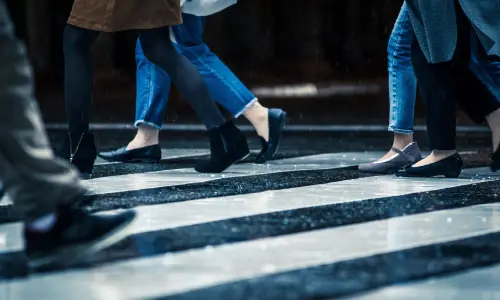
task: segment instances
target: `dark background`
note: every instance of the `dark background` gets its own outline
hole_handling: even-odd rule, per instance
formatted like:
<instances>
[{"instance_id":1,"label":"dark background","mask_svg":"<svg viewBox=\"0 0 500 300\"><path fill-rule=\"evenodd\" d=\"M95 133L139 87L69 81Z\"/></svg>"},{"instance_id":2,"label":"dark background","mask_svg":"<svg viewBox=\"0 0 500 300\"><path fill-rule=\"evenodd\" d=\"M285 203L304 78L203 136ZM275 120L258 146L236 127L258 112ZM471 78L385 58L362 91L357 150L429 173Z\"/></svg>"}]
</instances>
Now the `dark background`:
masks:
<instances>
[{"instance_id":1,"label":"dark background","mask_svg":"<svg viewBox=\"0 0 500 300\"><path fill-rule=\"evenodd\" d=\"M305 83L313 83L331 85L376 83L382 88L379 93L365 95L357 93L320 98L290 98L274 99L261 97L261 101L268 106L281 106L289 111L291 123L301 123L344 124L349 123L372 124L386 124L388 115L387 76L387 41L400 8L402 1L379 0L345 0L241 0L239 4L221 13L208 18L206 33L206 42L250 87ZM64 122L64 106L62 92L62 32L73 2L66 0L9 0L9 4L19 35L26 41L37 76L37 94L46 122ZM94 48L95 80L93 120L97 122L131 122L133 118L135 94L135 64L134 57L135 35L129 31L115 34L102 34ZM197 121L192 111L175 91L170 99L166 122L188 123ZM417 104L417 123L421 123L422 109Z\"/></svg>"}]
</instances>

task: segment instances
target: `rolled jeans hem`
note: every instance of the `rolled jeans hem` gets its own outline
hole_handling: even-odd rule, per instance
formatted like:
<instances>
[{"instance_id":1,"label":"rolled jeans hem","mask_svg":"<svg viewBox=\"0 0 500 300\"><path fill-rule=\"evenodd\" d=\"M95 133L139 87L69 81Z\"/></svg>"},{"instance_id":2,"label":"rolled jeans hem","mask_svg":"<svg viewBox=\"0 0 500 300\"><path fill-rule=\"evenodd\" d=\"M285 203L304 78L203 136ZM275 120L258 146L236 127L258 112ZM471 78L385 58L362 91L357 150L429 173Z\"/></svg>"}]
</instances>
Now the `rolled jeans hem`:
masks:
<instances>
[{"instance_id":1,"label":"rolled jeans hem","mask_svg":"<svg viewBox=\"0 0 500 300\"><path fill-rule=\"evenodd\" d=\"M402 134L407 134L409 135L414 133L414 130L412 129L402 129L391 126L389 126L388 129L388 131L395 133Z\"/></svg>"},{"instance_id":2,"label":"rolled jeans hem","mask_svg":"<svg viewBox=\"0 0 500 300\"><path fill-rule=\"evenodd\" d=\"M238 118L250 107L257 102L258 102L258 98L256 97L255 97L238 112L239 113L234 114L234 118Z\"/></svg>"},{"instance_id":3,"label":"rolled jeans hem","mask_svg":"<svg viewBox=\"0 0 500 300\"><path fill-rule=\"evenodd\" d=\"M152 127L156 129L161 130L162 126L163 125L158 125L152 122L150 122L143 120L136 120L134 124L134 127L137 128L140 126L138 125L144 124Z\"/></svg>"}]
</instances>

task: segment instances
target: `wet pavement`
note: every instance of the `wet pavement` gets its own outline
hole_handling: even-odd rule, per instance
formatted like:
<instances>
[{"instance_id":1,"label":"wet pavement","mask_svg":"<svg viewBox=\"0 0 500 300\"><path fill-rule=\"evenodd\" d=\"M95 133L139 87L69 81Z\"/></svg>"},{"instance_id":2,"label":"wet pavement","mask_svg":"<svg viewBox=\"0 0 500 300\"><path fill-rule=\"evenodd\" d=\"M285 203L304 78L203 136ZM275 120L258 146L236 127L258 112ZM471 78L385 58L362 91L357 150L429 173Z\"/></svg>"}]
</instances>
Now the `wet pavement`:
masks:
<instances>
[{"instance_id":1,"label":"wet pavement","mask_svg":"<svg viewBox=\"0 0 500 300\"><path fill-rule=\"evenodd\" d=\"M165 132L162 139L163 159L159 164L127 164L98 162L93 178L84 182L97 199L83 208L89 212L106 214L125 208L135 208L139 216L126 240L90 258L79 265L28 275L21 236L21 226L7 197L0 207L0 298L9 300L26 299L110 299L338 299L498 299L498 264L500 260L500 208L498 199L500 174L489 172L487 154L490 141L486 134L462 134L458 144L468 167L458 179L433 178L429 179L397 178L391 175L377 176L358 174L357 164L371 161L381 156L390 144L390 137L386 132L372 133L287 134L276 159L264 165L252 164L254 155L219 175L197 174L191 166L206 154L207 139L196 133L177 135ZM125 131L111 131L98 133L99 148L106 149L123 145L133 133ZM65 133L53 131L50 138L57 140ZM258 141L251 137L251 147L257 151ZM425 140L417 134L417 138L425 146Z\"/></svg>"}]
</instances>

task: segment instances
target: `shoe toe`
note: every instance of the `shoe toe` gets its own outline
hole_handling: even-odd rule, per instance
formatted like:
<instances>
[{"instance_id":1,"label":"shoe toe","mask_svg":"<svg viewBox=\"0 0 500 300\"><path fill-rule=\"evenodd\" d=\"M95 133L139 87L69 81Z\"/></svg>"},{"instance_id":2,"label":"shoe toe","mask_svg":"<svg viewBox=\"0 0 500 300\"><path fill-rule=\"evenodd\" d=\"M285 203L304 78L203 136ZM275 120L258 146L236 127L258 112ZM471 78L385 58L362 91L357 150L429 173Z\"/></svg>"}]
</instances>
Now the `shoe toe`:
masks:
<instances>
[{"instance_id":1,"label":"shoe toe","mask_svg":"<svg viewBox=\"0 0 500 300\"><path fill-rule=\"evenodd\" d=\"M373 169L373 165L375 164L372 163L368 163L364 164L360 164L358 167L358 171L365 172L369 172Z\"/></svg>"},{"instance_id":2,"label":"shoe toe","mask_svg":"<svg viewBox=\"0 0 500 300\"><path fill-rule=\"evenodd\" d=\"M116 160L121 158L127 151L125 146L118 149L109 151L104 151L99 153L98 156L103 159L110 161Z\"/></svg>"}]
</instances>

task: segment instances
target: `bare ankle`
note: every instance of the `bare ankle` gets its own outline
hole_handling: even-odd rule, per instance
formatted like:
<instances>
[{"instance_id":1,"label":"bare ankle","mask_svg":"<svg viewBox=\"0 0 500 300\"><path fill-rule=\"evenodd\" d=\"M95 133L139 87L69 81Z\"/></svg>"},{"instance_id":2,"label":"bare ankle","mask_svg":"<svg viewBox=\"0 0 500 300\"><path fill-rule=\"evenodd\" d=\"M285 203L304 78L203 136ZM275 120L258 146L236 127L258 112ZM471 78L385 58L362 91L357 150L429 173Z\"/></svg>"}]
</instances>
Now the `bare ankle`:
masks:
<instances>
[{"instance_id":1,"label":"bare ankle","mask_svg":"<svg viewBox=\"0 0 500 300\"><path fill-rule=\"evenodd\" d=\"M393 147L398 148L396 149L402 150L407 146L413 142L414 142L413 138L413 134L409 134L395 133L394 136Z\"/></svg>"},{"instance_id":2,"label":"bare ankle","mask_svg":"<svg viewBox=\"0 0 500 300\"><path fill-rule=\"evenodd\" d=\"M131 149L149 146L155 145L159 143L159 129L147 125L141 124L138 129L137 133L133 140L128 144L127 149Z\"/></svg>"},{"instance_id":3,"label":"bare ankle","mask_svg":"<svg viewBox=\"0 0 500 300\"><path fill-rule=\"evenodd\" d=\"M457 153L457 151L455 150L433 150L431 154L432 155L438 158L445 158L453 155Z\"/></svg>"},{"instance_id":4,"label":"bare ankle","mask_svg":"<svg viewBox=\"0 0 500 300\"><path fill-rule=\"evenodd\" d=\"M257 122L255 123L261 122L267 120L268 114L268 109L260 104L257 100L251 106L247 107L243 114L251 123Z\"/></svg>"}]
</instances>

